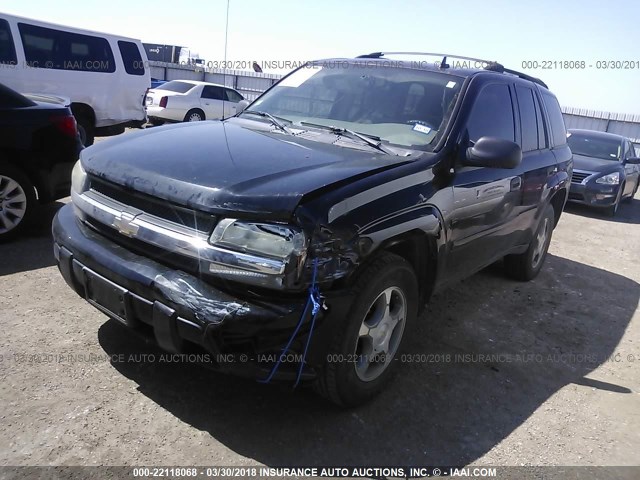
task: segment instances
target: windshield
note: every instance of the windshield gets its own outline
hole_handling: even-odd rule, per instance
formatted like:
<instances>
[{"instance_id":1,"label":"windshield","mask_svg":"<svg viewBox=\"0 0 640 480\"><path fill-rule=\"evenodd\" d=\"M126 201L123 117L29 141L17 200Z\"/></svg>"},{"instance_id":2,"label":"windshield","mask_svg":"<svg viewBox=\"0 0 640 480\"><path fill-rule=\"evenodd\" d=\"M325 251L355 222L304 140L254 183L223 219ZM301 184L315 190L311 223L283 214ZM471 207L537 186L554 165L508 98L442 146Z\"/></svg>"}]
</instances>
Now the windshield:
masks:
<instances>
[{"instance_id":1,"label":"windshield","mask_svg":"<svg viewBox=\"0 0 640 480\"><path fill-rule=\"evenodd\" d=\"M196 86L193 84L180 81L170 81L159 86L154 89L157 90L163 90L175 92L180 93L186 93Z\"/></svg>"},{"instance_id":2,"label":"windshield","mask_svg":"<svg viewBox=\"0 0 640 480\"><path fill-rule=\"evenodd\" d=\"M305 66L287 77L251 105L250 109L265 112L298 125L305 123L336 127L375 137L387 142L409 148L426 148L436 137L439 130L444 127L449 114L460 91L463 78L456 75L405 68L384 67L375 65L343 62L331 68L315 65Z\"/></svg>"},{"instance_id":3,"label":"windshield","mask_svg":"<svg viewBox=\"0 0 640 480\"><path fill-rule=\"evenodd\" d=\"M621 141L614 139L600 138L583 135L584 134L568 133L568 143L571 150L574 154L592 157L600 159L611 160L616 161L620 159L621 151Z\"/></svg>"}]
</instances>

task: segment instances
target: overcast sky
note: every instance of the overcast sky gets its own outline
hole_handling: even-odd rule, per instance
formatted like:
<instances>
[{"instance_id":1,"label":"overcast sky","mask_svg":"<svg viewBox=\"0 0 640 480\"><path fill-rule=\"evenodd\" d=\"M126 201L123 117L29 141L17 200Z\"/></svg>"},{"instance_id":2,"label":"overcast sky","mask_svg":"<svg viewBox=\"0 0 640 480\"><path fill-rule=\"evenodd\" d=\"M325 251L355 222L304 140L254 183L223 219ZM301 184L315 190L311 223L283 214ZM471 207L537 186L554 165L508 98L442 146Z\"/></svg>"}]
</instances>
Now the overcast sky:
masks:
<instances>
[{"instance_id":1,"label":"overcast sky","mask_svg":"<svg viewBox=\"0 0 640 480\"><path fill-rule=\"evenodd\" d=\"M333 57L347 57L375 51L411 51L446 52L498 61L509 67L542 78L557 95L562 105L626 113L640 114L640 2L636 0L581 0L519 2L507 0L461 0L451 1L417 0L230 0L227 61L297 61ZM52 22L139 38L144 42L188 46L208 62L224 60L226 0L189 1L163 0L84 0L80 2L53 2L49 0L2 0L0 11ZM633 69L597 69L598 61L628 61ZM523 69L523 61L550 62L551 69ZM552 62L585 61L585 69L566 69Z\"/></svg>"}]
</instances>

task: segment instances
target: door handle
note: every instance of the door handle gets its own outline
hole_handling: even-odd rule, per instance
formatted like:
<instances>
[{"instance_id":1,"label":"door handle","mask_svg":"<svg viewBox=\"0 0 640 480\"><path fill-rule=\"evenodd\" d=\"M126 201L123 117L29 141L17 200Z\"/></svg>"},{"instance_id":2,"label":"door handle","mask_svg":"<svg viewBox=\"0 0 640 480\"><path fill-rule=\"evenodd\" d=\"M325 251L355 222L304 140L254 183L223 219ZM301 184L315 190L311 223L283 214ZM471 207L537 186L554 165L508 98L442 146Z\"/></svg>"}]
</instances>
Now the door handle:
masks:
<instances>
[{"instance_id":1,"label":"door handle","mask_svg":"<svg viewBox=\"0 0 640 480\"><path fill-rule=\"evenodd\" d=\"M516 191L520 190L522 185L522 181L521 177L515 177L511 179L510 186L510 191Z\"/></svg>"}]
</instances>

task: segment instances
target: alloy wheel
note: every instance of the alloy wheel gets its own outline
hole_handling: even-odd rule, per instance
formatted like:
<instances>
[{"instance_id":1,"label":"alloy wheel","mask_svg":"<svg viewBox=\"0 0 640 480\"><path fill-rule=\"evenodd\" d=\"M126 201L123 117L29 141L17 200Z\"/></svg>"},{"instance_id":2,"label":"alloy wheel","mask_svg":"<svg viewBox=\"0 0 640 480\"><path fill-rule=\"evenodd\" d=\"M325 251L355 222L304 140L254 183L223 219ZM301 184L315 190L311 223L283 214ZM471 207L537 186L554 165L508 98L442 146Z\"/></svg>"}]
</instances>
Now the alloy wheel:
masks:
<instances>
[{"instance_id":1,"label":"alloy wheel","mask_svg":"<svg viewBox=\"0 0 640 480\"><path fill-rule=\"evenodd\" d=\"M25 215L27 210L27 196L20 184L11 178L6 176L0 175L0 234L6 233L14 229L21 222Z\"/></svg>"},{"instance_id":2,"label":"alloy wheel","mask_svg":"<svg viewBox=\"0 0 640 480\"><path fill-rule=\"evenodd\" d=\"M532 265L534 269L535 269L544 257L547 242L550 232L550 223L549 218L543 218L543 223L540 227L538 232L536 236L536 245L533 253L532 260Z\"/></svg>"},{"instance_id":3,"label":"alloy wheel","mask_svg":"<svg viewBox=\"0 0 640 480\"><path fill-rule=\"evenodd\" d=\"M366 382L372 381L379 377L392 361L401 341L407 318L407 300L401 289L397 287L389 287L380 293L370 306L363 320L359 330L355 351L355 370L359 379Z\"/></svg>"}]
</instances>

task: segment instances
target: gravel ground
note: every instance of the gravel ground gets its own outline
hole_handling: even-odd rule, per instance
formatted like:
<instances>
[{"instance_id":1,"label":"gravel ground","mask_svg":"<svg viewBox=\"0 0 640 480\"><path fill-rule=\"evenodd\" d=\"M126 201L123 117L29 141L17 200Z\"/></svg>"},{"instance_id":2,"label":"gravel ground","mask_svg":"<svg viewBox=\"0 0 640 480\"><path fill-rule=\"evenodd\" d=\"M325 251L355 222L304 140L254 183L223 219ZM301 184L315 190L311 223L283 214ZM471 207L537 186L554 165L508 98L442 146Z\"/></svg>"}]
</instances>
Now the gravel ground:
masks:
<instances>
[{"instance_id":1,"label":"gravel ground","mask_svg":"<svg viewBox=\"0 0 640 480\"><path fill-rule=\"evenodd\" d=\"M530 284L505 280L498 264L434 297L414 337L408 339L413 361L404 363L391 387L369 405L350 411L340 411L307 391L293 392L286 386L265 386L249 381L221 375L192 364L159 362L162 352L95 310L68 288L54 265L48 222L62 202L49 206L41 225L22 239L0 246L0 426L0 465L390 465L478 464L482 465L638 465L640 446L640 284L640 200L636 197L614 220L580 207L569 206L555 232L547 261L540 276Z\"/></svg>"}]
</instances>

